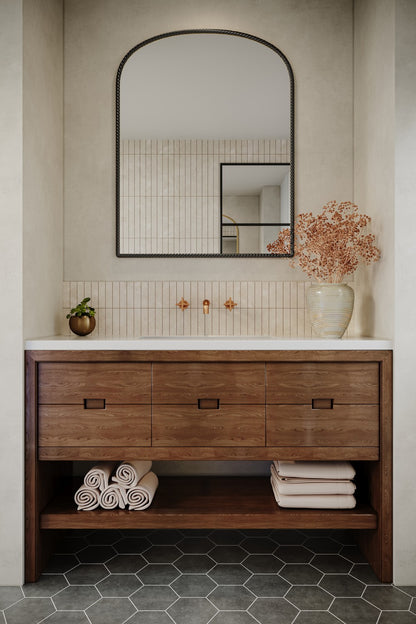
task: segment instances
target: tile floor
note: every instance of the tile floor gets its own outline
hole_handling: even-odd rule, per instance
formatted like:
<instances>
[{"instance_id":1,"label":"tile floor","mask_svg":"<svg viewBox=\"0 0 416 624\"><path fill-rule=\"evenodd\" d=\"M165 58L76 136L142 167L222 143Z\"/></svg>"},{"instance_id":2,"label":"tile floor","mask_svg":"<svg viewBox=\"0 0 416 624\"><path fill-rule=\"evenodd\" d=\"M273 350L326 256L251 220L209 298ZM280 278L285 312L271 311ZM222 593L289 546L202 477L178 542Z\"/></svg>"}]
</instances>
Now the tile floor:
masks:
<instances>
[{"instance_id":1,"label":"tile floor","mask_svg":"<svg viewBox=\"0 0 416 624\"><path fill-rule=\"evenodd\" d=\"M380 584L347 532L335 531L289 531L185 530L119 531L69 531L38 582L20 587L0 587L0 623L12 624L173 624L340 624L416 624L416 587L396 587L386 584Z\"/></svg>"}]
</instances>

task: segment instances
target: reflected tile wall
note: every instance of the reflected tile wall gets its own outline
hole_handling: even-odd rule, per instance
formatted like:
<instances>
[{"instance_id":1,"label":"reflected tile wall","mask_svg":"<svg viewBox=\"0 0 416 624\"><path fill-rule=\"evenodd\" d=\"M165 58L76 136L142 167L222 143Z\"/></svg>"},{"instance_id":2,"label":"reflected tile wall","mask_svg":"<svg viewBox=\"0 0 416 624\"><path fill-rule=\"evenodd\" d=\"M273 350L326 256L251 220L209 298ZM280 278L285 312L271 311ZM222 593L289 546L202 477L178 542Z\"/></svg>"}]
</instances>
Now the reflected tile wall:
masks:
<instances>
[{"instance_id":1,"label":"reflected tile wall","mask_svg":"<svg viewBox=\"0 0 416 624\"><path fill-rule=\"evenodd\" d=\"M177 253L219 253L220 175L220 163L272 163L289 162L289 142L285 140L143 140L121 140L120 145L120 248L122 253L144 254Z\"/></svg>"},{"instance_id":2,"label":"reflected tile wall","mask_svg":"<svg viewBox=\"0 0 416 624\"><path fill-rule=\"evenodd\" d=\"M242 281L121 281L108 282L99 281L63 282L63 296L62 333L70 335L70 331L65 316L83 297L89 297L97 312L95 334L101 337L180 336L202 336L206 335L239 336L312 337L312 331L305 306L305 292L310 282ZM230 313L223 305L230 296L237 305ZM211 302L209 315L203 315L202 302L207 298ZM176 305L182 297L191 305L182 312ZM354 336L354 314L345 336Z\"/></svg>"}]
</instances>

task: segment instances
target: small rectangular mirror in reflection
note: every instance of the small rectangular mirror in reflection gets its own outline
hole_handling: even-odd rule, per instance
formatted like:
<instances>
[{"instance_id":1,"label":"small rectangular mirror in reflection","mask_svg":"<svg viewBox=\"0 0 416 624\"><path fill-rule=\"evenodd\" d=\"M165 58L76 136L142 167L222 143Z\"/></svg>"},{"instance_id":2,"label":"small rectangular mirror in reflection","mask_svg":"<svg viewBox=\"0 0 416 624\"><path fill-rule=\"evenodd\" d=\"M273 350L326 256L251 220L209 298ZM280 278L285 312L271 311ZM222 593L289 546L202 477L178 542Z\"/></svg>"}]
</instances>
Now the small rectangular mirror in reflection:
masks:
<instances>
[{"instance_id":1,"label":"small rectangular mirror in reflection","mask_svg":"<svg viewBox=\"0 0 416 624\"><path fill-rule=\"evenodd\" d=\"M290 225L290 165L285 163L249 164L241 163L235 164L223 163L221 167L221 253L225 255L230 254L268 254L267 245L276 239L281 229Z\"/></svg>"}]
</instances>

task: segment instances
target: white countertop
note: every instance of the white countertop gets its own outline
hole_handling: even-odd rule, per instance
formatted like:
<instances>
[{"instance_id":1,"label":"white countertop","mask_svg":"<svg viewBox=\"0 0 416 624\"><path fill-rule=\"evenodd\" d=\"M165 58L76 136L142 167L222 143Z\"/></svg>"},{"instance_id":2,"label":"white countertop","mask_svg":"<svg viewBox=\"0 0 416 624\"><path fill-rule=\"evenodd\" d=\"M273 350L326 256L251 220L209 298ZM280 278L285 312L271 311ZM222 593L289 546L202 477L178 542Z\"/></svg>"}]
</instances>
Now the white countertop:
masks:
<instances>
[{"instance_id":1,"label":"white countertop","mask_svg":"<svg viewBox=\"0 0 416 624\"><path fill-rule=\"evenodd\" d=\"M234 336L214 337L205 336L185 337L168 337L114 338L100 338L92 335L81 337L75 336L56 336L26 340L25 346L26 350L146 350L150 351L163 350L388 350L392 349L392 340L372 338L354 338L332 339L261 337Z\"/></svg>"}]
</instances>

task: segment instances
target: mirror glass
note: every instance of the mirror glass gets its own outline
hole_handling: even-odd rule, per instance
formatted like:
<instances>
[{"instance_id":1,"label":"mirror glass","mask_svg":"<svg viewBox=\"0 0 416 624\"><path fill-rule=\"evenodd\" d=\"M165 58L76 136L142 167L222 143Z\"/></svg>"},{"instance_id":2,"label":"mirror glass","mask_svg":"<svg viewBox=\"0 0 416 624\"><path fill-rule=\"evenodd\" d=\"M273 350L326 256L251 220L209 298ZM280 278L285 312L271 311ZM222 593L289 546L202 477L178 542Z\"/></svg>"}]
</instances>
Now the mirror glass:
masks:
<instances>
[{"instance_id":1,"label":"mirror glass","mask_svg":"<svg viewBox=\"0 0 416 624\"><path fill-rule=\"evenodd\" d=\"M118 69L116 96L116 158L117 256L261 256L277 258L267 253L266 244L276 239L281 227L293 227L294 208L293 139L293 76L288 62L279 50L267 42L245 34L210 30L169 33L144 42L128 52Z\"/></svg>"}]
</instances>

